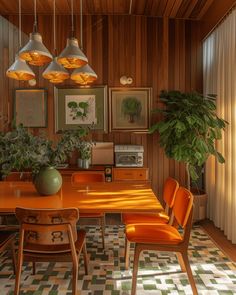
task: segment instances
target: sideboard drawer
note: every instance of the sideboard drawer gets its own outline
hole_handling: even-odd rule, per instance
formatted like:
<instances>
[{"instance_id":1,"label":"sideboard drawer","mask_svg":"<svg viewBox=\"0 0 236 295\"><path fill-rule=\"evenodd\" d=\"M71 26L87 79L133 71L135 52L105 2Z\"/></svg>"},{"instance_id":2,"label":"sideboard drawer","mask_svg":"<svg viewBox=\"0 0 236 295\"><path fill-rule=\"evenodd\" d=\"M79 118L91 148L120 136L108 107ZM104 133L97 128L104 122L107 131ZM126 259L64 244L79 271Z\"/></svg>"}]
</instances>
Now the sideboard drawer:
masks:
<instances>
[{"instance_id":1,"label":"sideboard drawer","mask_svg":"<svg viewBox=\"0 0 236 295\"><path fill-rule=\"evenodd\" d=\"M113 171L113 181L123 181L132 180L143 181L147 181L148 179L148 168L114 168Z\"/></svg>"}]
</instances>

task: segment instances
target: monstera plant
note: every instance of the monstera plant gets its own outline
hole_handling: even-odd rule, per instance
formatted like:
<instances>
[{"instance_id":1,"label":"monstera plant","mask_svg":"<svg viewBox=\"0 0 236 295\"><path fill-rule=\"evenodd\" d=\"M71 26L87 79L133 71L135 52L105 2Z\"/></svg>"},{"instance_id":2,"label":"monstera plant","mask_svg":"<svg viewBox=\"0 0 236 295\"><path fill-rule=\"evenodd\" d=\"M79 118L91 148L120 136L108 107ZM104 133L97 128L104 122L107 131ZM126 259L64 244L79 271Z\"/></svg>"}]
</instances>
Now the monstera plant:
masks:
<instances>
[{"instance_id":1,"label":"monstera plant","mask_svg":"<svg viewBox=\"0 0 236 295\"><path fill-rule=\"evenodd\" d=\"M221 164L225 162L224 158L221 153L216 150L216 141L221 139L221 132L226 126L227 122L223 119L218 117L216 113L216 99L215 95L207 95L205 96L196 92L186 93L178 91L162 91L160 95L160 100L163 104L164 108L155 110L161 114L162 118L149 129L151 133L158 131L160 136L159 138L160 144L164 149L166 156L175 160L186 164L187 180L188 188L190 188L190 179L195 180L199 177L195 169L202 166L210 155L214 155Z\"/></svg>"},{"instance_id":2,"label":"monstera plant","mask_svg":"<svg viewBox=\"0 0 236 295\"><path fill-rule=\"evenodd\" d=\"M40 194L51 194L60 188L61 182L61 177L59 172L55 168L60 164L65 162L70 154L74 151L79 142L87 135L88 130L81 127L77 128L79 129L64 131L60 139L56 144L44 137L34 135L21 125L19 125L10 132L0 134L0 173L3 178L8 175L12 171L23 171L28 170L32 171L35 185ZM41 193L40 190L40 178L45 178L47 179L45 187ZM51 187L54 183L57 187L50 190L46 193L46 189ZM58 179L57 180L53 179L55 175Z\"/></svg>"}]
</instances>

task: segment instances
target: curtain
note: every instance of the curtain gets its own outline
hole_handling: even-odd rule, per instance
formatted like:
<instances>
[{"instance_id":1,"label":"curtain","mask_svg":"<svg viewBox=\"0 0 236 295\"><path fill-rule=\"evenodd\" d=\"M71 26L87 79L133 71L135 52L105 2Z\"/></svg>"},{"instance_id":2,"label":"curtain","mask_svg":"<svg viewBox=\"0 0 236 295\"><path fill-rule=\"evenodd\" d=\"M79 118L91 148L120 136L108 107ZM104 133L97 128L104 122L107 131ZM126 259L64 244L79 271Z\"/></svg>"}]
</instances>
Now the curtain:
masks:
<instances>
[{"instance_id":1,"label":"curtain","mask_svg":"<svg viewBox=\"0 0 236 295\"><path fill-rule=\"evenodd\" d=\"M228 239L232 241L232 243L236 243L236 10L233 10L226 18L211 34L203 43L203 68L204 94L217 94L217 112L218 116L227 120L229 124L226 128L222 135L222 139L217 141L216 146L218 151L222 153L225 159L225 164L219 164L214 157L209 158L206 164L206 191L208 195L208 216L214 223L218 227L223 230Z\"/></svg>"}]
</instances>

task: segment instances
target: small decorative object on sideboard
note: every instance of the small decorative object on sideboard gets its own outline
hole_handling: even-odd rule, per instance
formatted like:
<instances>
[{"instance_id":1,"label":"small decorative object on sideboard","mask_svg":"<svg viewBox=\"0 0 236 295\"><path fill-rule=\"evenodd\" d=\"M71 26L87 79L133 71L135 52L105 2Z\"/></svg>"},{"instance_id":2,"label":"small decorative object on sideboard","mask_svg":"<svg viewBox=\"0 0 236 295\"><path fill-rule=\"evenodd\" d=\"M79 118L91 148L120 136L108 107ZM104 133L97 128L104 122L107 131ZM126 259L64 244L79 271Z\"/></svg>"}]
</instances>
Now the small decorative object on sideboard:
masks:
<instances>
[{"instance_id":1,"label":"small decorative object on sideboard","mask_svg":"<svg viewBox=\"0 0 236 295\"><path fill-rule=\"evenodd\" d=\"M118 167L143 167L143 156L144 150L143 146L139 145L115 145L115 166Z\"/></svg>"}]
</instances>

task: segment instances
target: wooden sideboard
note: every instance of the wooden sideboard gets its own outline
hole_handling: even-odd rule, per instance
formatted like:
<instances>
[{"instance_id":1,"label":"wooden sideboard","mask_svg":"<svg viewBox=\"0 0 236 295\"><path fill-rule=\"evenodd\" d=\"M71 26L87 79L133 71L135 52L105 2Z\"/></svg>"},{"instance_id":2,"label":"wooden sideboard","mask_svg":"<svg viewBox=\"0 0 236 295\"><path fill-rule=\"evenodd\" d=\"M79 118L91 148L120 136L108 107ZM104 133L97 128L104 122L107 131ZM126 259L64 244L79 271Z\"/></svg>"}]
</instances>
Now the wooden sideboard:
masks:
<instances>
[{"instance_id":1,"label":"wooden sideboard","mask_svg":"<svg viewBox=\"0 0 236 295\"><path fill-rule=\"evenodd\" d=\"M93 165L95 166L90 166L89 169L85 169L79 168L76 166L69 166L65 168L61 168L57 169L59 170L61 174L63 179L70 182L71 176L74 172L83 170L96 171L103 171L105 175L106 181L148 181L149 179L149 170L148 168L138 167L127 167L117 168L112 166L106 165ZM31 173L29 172L23 172L23 174L20 172L11 172L7 178L7 180L16 181L18 180L27 181L31 180Z\"/></svg>"}]
</instances>

